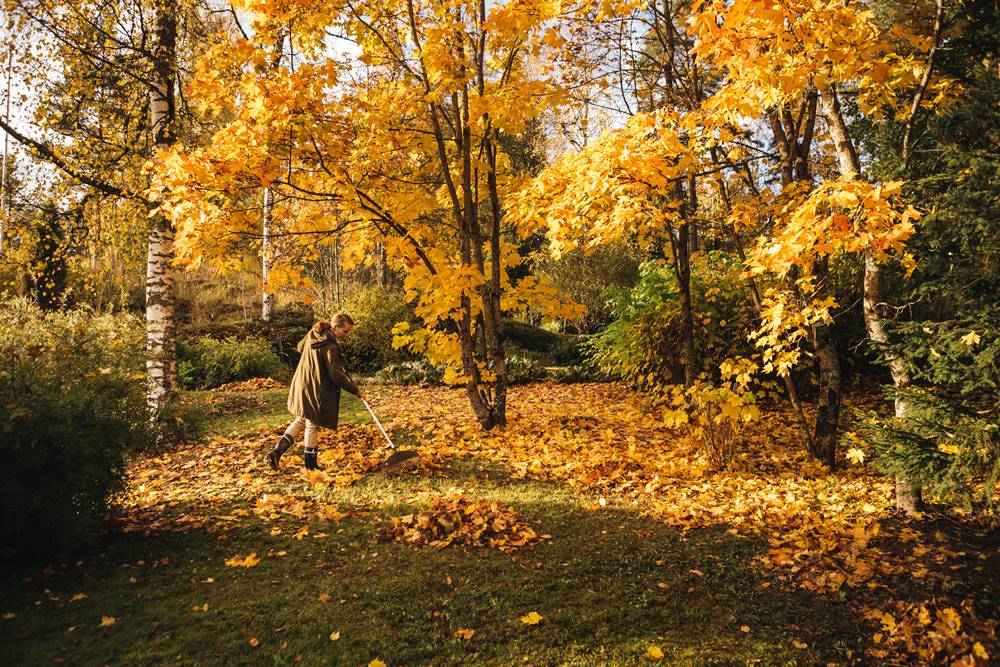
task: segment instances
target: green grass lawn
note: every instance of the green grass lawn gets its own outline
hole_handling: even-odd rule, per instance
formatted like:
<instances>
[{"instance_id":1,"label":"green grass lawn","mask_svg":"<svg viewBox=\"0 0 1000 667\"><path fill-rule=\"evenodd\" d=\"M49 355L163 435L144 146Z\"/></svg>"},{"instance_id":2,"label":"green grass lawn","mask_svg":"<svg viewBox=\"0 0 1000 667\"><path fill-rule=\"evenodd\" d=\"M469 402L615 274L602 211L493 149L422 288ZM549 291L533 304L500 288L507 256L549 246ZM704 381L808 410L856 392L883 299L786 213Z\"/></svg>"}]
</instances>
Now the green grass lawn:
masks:
<instances>
[{"instance_id":1,"label":"green grass lawn","mask_svg":"<svg viewBox=\"0 0 1000 667\"><path fill-rule=\"evenodd\" d=\"M194 420L196 432L209 436L217 435L234 436L287 424L292 418L286 407L288 392L287 387L253 392L229 392L195 391L183 392L181 400L181 415ZM340 421L350 423L369 423L371 419L361 400L346 392L341 392Z\"/></svg>"},{"instance_id":2,"label":"green grass lawn","mask_svg":"<svg viewBox=\"0 0 1000 667\"><path fill-rule=\"evenodd\" d=\"M722 527L682 532L643 518L631 506L599 506L596 496L563 485L510 479L504 471L481 461L464 460L430 474L372 475L348 487L323 491L322 499L348 513L340 522L312 523L308 537L292 538L303 521L284 518L269 523L246 511L254 505L250 499L212 508L222 527L126 534L111 529L88 552L62 563L25 565L1 579L0 664L366 665L375 658L394 665L653 665L645 653L654 645L666 654L660 665L773 665L865 662L862 652L871 630L844 603L785 586L753 564L765 543L728 534ZM459 548L414 550L382 535L388 517L414 511L430 494L460 486L470 498L502 501L550 539L516 552ZM256 408L242 415L217 414L208 424L213 435L232 435L286 422L283 389L238 399ZM263 560L254 568L227 567L224 560L254 552ZM364 407L350 397L344 404L344 421L362 420ZM529 626L518 619L534 610L545 620ZM196 510L177 503L168 510L178 515ZM475 630L470 640L455 638L457 629ZM297 472L289 468L280 473L299 485ZM100 625L104 616L116 619L113 625Z\"/></svg>"}]
</instances>

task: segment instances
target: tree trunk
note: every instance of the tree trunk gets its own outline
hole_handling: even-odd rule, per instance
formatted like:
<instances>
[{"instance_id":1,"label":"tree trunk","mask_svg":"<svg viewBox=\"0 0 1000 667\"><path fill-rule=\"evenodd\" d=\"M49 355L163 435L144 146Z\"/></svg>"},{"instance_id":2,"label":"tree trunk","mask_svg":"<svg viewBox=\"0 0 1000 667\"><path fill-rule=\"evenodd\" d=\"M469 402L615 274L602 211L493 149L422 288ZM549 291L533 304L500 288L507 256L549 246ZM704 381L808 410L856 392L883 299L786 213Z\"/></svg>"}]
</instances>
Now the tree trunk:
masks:
<instances>
[{"instance_id":1,"label":"tree trunk","mask_svg":"<svg viewBox=\"0 0 1000 667\"><path fill-rule=\"evenodd\" d=\"M674 265L678 283L681 314L681 330L683 349L684 386L691 387L699 373L700 365L695 344L695 328L690 287L689 226L683 223L679 228L677 242L673 244L674 258Z\"/></svg>"},{"instance_id":2,"label":"tree trunk","mask_svg":"<svg viewBox=\"0 0 1000 667\"><path fill-rule=\"evenodd\" d=\"M819 389L817 399L817 410L814 434L810 455L828 465L831 469L835 467L839 421L839 410L842 392L842 376L839 356L835 343L832 325L821 325L814 328L812 337L819 368ZM823 281L827 273L827 259L822 259L814 269L818 281Z\"/></svg>"},{"instance_id":3,"label":"tree trunk","mask_svg":"<svg viewBox=\"0 0 1000 667\"><path fill-rule=\"evenodd\" d=\"M485 144L488 165L487 184L491 208L490 247L490 274L484 297L484 327L488 354L496 377L494 388L494 409L497 415L497 425L506 425L506 396L508 377L502 333L502 322L503 318L500 304L502 267L500 235L502 214L497 181L496 144L488 134Z\"/></svg>"},{"instance_id":4,"label":"tree trunk","mask_svg":"<svg viewBox=\"0 0 1000 667\"><path fill-rule=\"evenodd\" d=\"M860 175L860 162L847 128L836 92L831 86L820 91L830 130L836 149L841 176L845 180L853 180ZM890 342L882 317L877 308L882 301L880 266L869 250L864 254L863 302L863 313L868 335L874 341L884 345ZM922 510L922 495L920 487L901 477L896 477L896 504L898 509L908 514ZM896 390L903 389L910 384L910 378L900 359L887 351L885 356ZM897 398L894 405L896 419L905 419L906 405L904 401Z\"/></svg>"},{"instance_id":5,"label":"tree trunk","mask_svg":"<svg viewBox=\"0 0 1000 667\"><path fill-rule=\"evenodd\" d=\"M270 322L272 318L274 296L268 289L269 275L273 251L270 236L270 229L273 207L273 199L271 187L265 187L263 195L262 238L261 258L262 278L263 289L262 294L262 304L261 317L263 321Z\"/></svg>"},{"instance_id":6,"label":"tree trunk","mask_svg":"<svg viewBox=\"0 0 1000 667\"><path fill-rule=\"evenodd\" d=\"M147 369L149 380L148 404L154 415L158 415L172 398L177 382L174 276L174 231L171 221L157 212L151 219L148 243L146 293L147 349ZM150 119L154 150L158 151L170 147L175 141L175 86L177 25L174 4L164 0L156 4L155 24L154 79L150 88Z\"/></svg>"},{"instance_id":7,"label":"tree trunk","mask_svg":"<svg viewBox=\"0 0 1000 667\"><path fill-rule=\"evenodd\" d=\"M835 462L842 386L841 365L831 324L813 327L811 338L818 362L818 377L819 389L816 419L812 435L806 430L806 448L811 457L833 467ZM782 186L786 187L797 181L811 181L809 157L814 131L818 97L812 92L802 102L797 120L788 107L768 112L768 120L773 133L781 164ZM790 399L794 406L799 400L792 377L788 376L785 381ZM827 263L824 259L814 269L820 283L825 276ZM788 282L789 289L795 290L793 278L789 275ZM799 409L801 423L806 423L800 404Z\"/></svg>"}]
</instances>

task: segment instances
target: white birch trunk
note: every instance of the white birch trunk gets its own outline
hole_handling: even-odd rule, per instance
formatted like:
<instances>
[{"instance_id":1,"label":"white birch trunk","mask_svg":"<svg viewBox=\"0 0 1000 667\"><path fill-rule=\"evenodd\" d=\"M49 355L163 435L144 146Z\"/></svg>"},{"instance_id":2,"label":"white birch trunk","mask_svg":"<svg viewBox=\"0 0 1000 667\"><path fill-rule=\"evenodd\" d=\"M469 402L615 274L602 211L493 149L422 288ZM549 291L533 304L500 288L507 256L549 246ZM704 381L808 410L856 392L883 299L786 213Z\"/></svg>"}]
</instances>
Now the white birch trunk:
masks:
<instances>
[{"instance_id":1,"label":"white birch trunk","mask_svg":"<svg viewBox=\"0 0 1000 667\"><path fill-rule=\"evenodd\" d=\"M175 304L174 230L171 222L159 213L151 217L147 259L146 301L147 347L147 369L149 384L148 404L154 416L158 415L172 398L177 384ZM150 119L154 150L158 152L175 142L175 107L174 92L176 65L176 6L168 0L162 0L155 4L154 28L156 41L153 66L153 81L150 88Z\"/></svg>"},{"instance_id":2,"label":"white birch trunk","mask_svg":"<svg viewBox=\"0 0 1000 667\"><path fill-rule=\"evenodd\" d=\"M836 92L833 88L826 88L820 92L830 131L835 147L842 179L852 180L860 176L860 161L845 124ZM863 298L863 313L867 331L871 340L881 344L889 344L889 337L882 317L878 310L882 297L880 265L870 251L866 251L864 257ZM896 504L898 509L908 514L920 511L922 507L921 488L901 477L896 477ZM902 389L910 385L910 378L901 360L893 354L887 354L888 364L895 388ZM905 418L907 404L897 397L894 404L895 416L899 419Z\"/></svg>"},{"instance_id":3,"label":"white birch trunk","mask_svg":"<svg viewBox=\"0 0 1000 667\"><path fill-rule=\"evenodd\" d=\"M262 294L262 305L261 316L263 321L268 322L272 319L274 295L268 290L269 275L273 252L270 236L270 229L272 213L273 201L271 188L267 187L264 191L262 230L262 239L261 260L263 289Z\"/></svg>"}]
</instances>

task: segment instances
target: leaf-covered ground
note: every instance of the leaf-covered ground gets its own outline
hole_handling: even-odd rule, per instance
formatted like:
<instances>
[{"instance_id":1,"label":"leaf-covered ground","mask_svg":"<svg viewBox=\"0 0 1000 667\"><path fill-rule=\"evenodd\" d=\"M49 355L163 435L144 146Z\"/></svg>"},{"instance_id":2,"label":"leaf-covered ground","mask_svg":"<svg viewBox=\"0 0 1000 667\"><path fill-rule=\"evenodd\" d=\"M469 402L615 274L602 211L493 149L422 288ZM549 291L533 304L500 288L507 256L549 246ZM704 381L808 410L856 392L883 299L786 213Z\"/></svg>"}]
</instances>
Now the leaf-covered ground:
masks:
<instances>
[{"instance_id":1,"label":"leaf-covered ground","mask_svg":"<svg viewBox=\"0 0 1000 667\"><path fill-rule=\"evenodd\" d=\"M932 515L904 523L891 513L891 483L854 467L831 475L803 461L791 420L778 410L742 434L736 459L724 472L711 468L696 446L616 385L536 385L512 391L509 428L484 435L474 426L461 390L374 387L373 404L402 445L420 451L419 465L392 474L372 470L387 456L380 435L354 400L343 405L344 426L320 439L323 473L305 474L291 451L277 475L266 468L262 456L284 426L283 390L254 385L192 395L210 419L211 437L135 462L129 489L99 542L77 560L20 567L1 581L0 664L366 664L643 665L842 664L987 664L999 651L995 634L999 561L997 531L954 515Z\"/></svg>"}]
</instances>

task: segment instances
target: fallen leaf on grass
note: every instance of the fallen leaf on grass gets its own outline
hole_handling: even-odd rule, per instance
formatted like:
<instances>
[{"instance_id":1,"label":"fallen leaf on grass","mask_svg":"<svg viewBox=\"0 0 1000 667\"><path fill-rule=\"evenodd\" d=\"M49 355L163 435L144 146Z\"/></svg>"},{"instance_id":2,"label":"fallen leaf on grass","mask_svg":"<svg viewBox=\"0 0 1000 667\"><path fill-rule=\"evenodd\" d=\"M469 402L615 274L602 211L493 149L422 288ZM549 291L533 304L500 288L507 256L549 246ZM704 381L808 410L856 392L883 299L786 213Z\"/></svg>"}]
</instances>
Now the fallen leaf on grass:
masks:
<instances>
[{"instance_id":1,"label":"fallen leaf on grass","mask_svg":"<svg viewBox=\"0 0 1000 667\"><path fill-rule=\"evenodd\" d=\"M339 640L340 636L340 632L338 631L333 631L329 636L330 641L335 641Z\"/></svg>"},{"instance_id":2,"label":"fallen leaf on grass","mask_svg":"<svg viewBox=\"0 0 1000 667\"><path fill-rule=\"evenodd\" d=\"M293 539L300 540L309 534L309 526L305 525L293 535Z\"/></svg>"},{"instance_id":3,"label":"fallen leaf on grass","mask_svg":"<svg viewBox=\"0 0 1000 667\"><path fill-rule=\"evenodd\" d=\"M249 641L249 643L252 647L256 647L260 644L259 640L255 637L251 637Z\"/></svg>"},{"instance_id":4,"label":"fallen leaf on grass","mask_svg":"<svg viewBox=\"0 0 1000 667\"><path fill-rule=\"evenodd\" d=\"M102 616L100 624L101 627L105 627L113 625L116 623L116 618L111 616Z\"/></svg>"},{"instance_id":5,"label":"fallen leaf on grass","mask_svg":"<svg viewBox=\"0 0 1000 667\"><path fill-rule=\"evenodd\" d=\"M526 624L535 625L545 618L533 610L532 612L520 618L520 621Z\"/></svg>"},{"instance_id":6,"label":"fallen leaf on grass","mask_svg":"<svg viewBox=\"0 0 1000 667\"><path fill-rule=\"evenodd\" d=\"M8 612L3 614L3 619L6 620L10 620L14 618L15 618L15 613L11 612Z\"/></svg>"},{"instance_id":7,"label":"fallen leaf on grass","mask_svg":"<svg viewBox=\"0 0 1000 667\"><path fill-rule=\"evenodd\" d=\"M322 470L312 470L304 469L302 473L303 477L310 483L317 486L329 485L334 482L334 477Z\"/></svg>"},{"instance_id":8,"label":"fallen leaf on grass","mask_svg":"<svg viewBox=\"0 0 1000 667\"><path fill-rule=\"evenodd\" d=\"M331 596L329 594L323 593L318 596L318 599L322 602L326 603L330 601L331 600Z\"/></svg>"},{"instance_id":9,"label":"fallen leaf on grass","mask_svg":"<svg viewBox=\"0 0 1000 667\"><path fill-rule=\"evenodd\" d=\"M83 593L77 593L70 598L70 601L73 602L85 599L89 596Z\"/></svg>"},{"instance_id":10,"label":"fallen leaf on grass","mask_svg":"<svg viewBox=\"0 0 1000 667\"><path fill-rule=\"evenodd\" d=\"M260 563L260 559L255 552L252 552L245 557L236 556L225 561L225 565L231 567L247 567L245 568L254 567Z\"/></svg>"},{"instance_id":11,"label":"fallen leaf on grass","mask_svg":"<svg viewBox=\"0 0 1000 667\"><path fill-rule=\"evenodd\" d=\"M386 663L379 659L374 659L368 663L368 667L387 667Z\"/></svg>"},{"instance_id":12,"label":"fallen leaf on grass","mask_svg":"<svg viewBox=\"0 0 1000 667\"><path fill-rule=\"evenodd\" d=\"M744 633L748 633L752 630L751 629L748 625L743 625L740 627L740 631Z\"/></svg>"},{"instance_id":13,"label":"fallen leaf on grass","mask_svg":"<svg viewBox=\"0 0 1000 667\"><path fill-rule=\"evenodd\" d=\"M793 647L800 650L808 648L808 644L800 641L797 639L792 639L791 643Z\"/></svg>"},{"instance_id":14,"label":"fallen leaf on grass","mask_svg":"<svg viewBox=\"0 0 1000 667\"><path fill-rule=\"evenodd\" d=\"M650 646L645 653L645 657L651 660L661 660L664 656L663 651L657 646Z\"/></svg>"},{"instance_id":15,"label":"fallen leaf on grass","mask_svg":"<svg viewBox=\"0 0 1000 667\"><path fill-rule=\"evenodd\" d=\"M976 642L973 646L973 652L975 656L985 661L988 661L990 656L983 646L980 642Z\"/></svg>"},{"instance_id":16,"label":"fallen leaf on grass","mask_svg":"<svg viewBox=\"0 0 1000 667\"><path fill-rule=\"evenodd\" d=\"M454 638L461 640L468 640L472 638L475 633L475 630L466 628L458 628L454 633Z\"/></svg>"}]
</instances>

